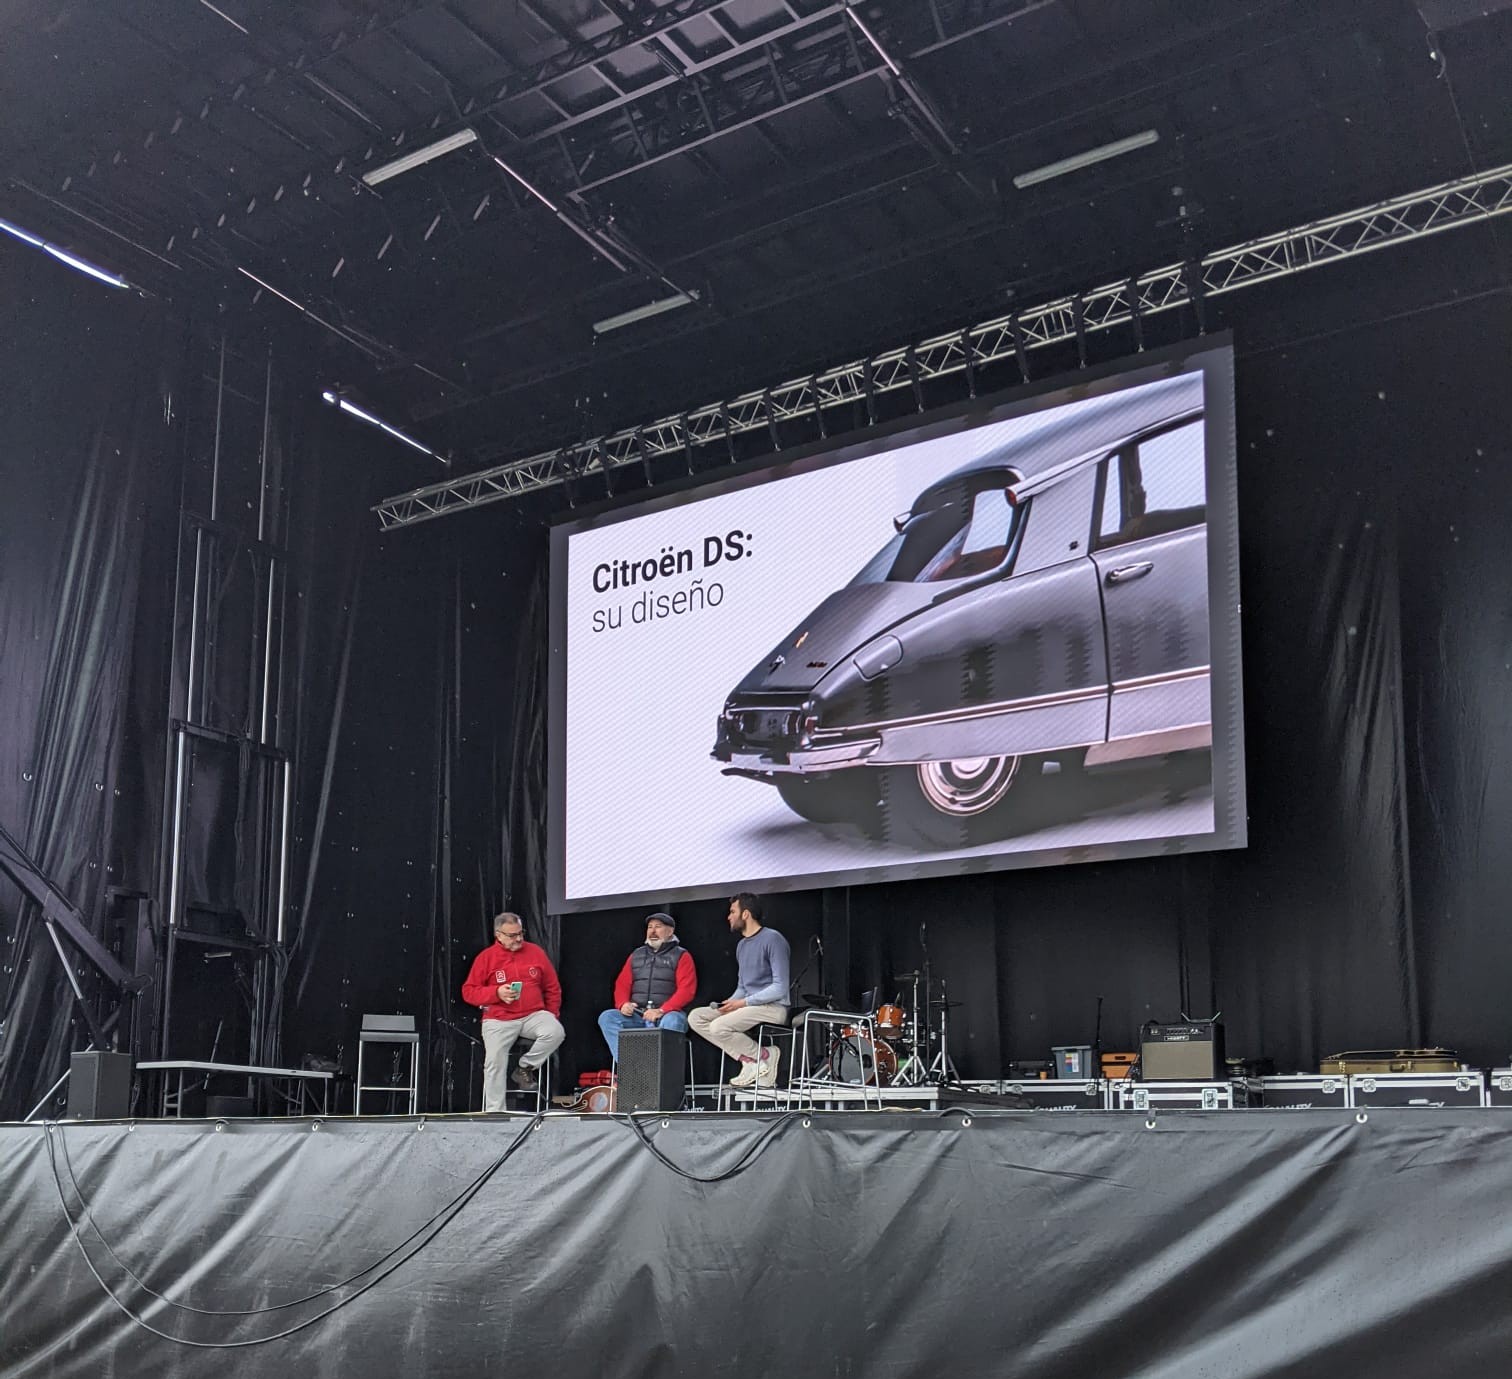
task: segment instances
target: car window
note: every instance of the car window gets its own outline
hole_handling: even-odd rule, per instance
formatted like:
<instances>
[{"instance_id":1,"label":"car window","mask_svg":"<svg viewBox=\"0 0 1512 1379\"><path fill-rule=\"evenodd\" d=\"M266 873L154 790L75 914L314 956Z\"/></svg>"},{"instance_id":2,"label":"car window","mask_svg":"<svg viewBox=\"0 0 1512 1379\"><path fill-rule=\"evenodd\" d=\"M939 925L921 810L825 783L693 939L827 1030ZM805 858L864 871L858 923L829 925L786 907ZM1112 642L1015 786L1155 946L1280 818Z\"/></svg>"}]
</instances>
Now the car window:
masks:
<instances>
[{"instance_id":1,"label":"car window","mask_svg":"<svg viewBox=\"0 0 1512 1379\"><path fill-rule=\"evenodd\" d=\"M1144 440L1109 459L1099 526L1099 546L1109 546L1163 534L1205 521L1204 426L1200 418Z\"/></svg>"},{"instance_id":2,"label":"car window","mask_svg":"<svg viewBox=\"0 0 1512 1379\"><path fill-rule=\"evenodd\" d=\"M1107 478L1105 484L1101 520L1099 526L1099 544L1113 544L1124 522L1123 482L1122 473L1122 455L1114 455L1107 463Z\"/></svg>"},{"instance_id":3,"label":"car window","mask_svg":"<svg viewBox=\"0 0 1512 1379\"><path fill-rule=\"evenodd\" d=\"M966 578L993 570L1007 559L1018 515L1008 501L1006 488L985 488L913 515L901 531L853 579L852 584L888 582L940 582Z\"/></svg>"}]
</instances>

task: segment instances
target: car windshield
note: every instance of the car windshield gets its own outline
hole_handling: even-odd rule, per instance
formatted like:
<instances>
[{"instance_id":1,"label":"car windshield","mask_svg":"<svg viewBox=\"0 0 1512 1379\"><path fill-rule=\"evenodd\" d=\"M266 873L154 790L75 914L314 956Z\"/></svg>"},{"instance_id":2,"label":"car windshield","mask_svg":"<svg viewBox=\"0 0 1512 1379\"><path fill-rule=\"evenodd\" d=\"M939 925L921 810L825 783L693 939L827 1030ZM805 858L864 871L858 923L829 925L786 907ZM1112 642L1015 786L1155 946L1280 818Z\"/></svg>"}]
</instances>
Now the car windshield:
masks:
<instances>
[{"instance_id":1,"label":"car windshield","mask_svg":"<svg viewBox=\"0 0 1512 1379\"><path fill-rule=\"evenodd\" d=\"M902 529L852 580L853 585L892 582L942 582L967 578L995 569L1005 561L1012 543L1017 513L1008 501L1006 487L986 487L973 492L940 492L939 502L913 512Z\"/></svg>"}]
</instances>

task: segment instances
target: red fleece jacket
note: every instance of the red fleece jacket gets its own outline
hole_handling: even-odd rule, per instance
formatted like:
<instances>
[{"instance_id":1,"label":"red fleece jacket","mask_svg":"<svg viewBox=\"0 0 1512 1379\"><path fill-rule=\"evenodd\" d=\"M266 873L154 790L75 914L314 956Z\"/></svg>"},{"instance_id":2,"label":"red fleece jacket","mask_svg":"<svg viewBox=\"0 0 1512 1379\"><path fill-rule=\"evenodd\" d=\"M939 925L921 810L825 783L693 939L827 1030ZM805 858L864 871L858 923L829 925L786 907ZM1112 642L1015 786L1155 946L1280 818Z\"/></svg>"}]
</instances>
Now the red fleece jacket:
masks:
<instances>
[{"instance_id":1,"label":"red fleece jacket","mask_svg":"<svg viewBox=\"0 0 1512 1379\"><path fill-rule=\"evenodd\" d=\"M561 1006L561 989L556 971L543 949L528 941L513 953L496 941L477 956L462 987L463 1001L482 1008L482 1020L518 1020L544 1009L559 1017ZM497 987L515 980L522 983L520 998L507 1004L499 1000Z\"/></svg>"}]
</instances>

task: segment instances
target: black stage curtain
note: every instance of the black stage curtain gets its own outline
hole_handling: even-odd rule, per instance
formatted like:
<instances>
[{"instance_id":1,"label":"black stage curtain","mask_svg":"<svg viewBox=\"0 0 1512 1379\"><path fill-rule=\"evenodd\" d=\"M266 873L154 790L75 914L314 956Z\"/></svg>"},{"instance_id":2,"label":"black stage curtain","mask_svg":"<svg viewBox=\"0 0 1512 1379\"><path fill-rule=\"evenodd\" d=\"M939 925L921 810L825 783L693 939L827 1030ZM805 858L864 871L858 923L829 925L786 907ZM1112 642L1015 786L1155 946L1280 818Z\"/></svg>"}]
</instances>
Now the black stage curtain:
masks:
<instances>
[{"instance_id":1,"label":"black stage curtain","mask_svg":"<svg viewBox=\"0 0 1512 1379\"><path fill-rule=\"evenodd\" d=\"M90 282L7 241L0 255L0 572L0 822L101 936L109 889L154 890L162 785L167 653L179 490L179 422L171 402L181 391L182 339L156 306ZM8 878L0 874L0 1114L20 1115L66 1067L68 1050L87 1041L57 956L35 914ZM69 952L88 993L99 989L92 970Z\"/></svg>"},{"instance_id":2,"label":"black stage curtain","mask_svg":"<svg viewBox=\"0 0 1512 1379\"><path fill-rule=\"evenodd\" d=\"M1154 1123L1135 1113L973 1111L797 1115L695 1115L630 1123L606 1117L527 1119L270 1123L37 1126L0 1129L0 1233L6 1241L0 1369L12 1376L124 1374L280 1376L419 1370L436 1379L497 1368L513 1373L619 1377L862 1374L890 1379L950 1373L1056 1379L1138 1374L1144 1379L1303 1379L1322 1374L1483 1379L1512 1363L1512 1224L1493 1204L1512 1170L1512 1134L1491 1110L1395 1111L1188 1113Z\"/></svg>"},{"instance_id":3,"label":"black stage curtain","mask_svg":"<svg viewBox=\"0 0 1512 1379\"><path fill-rule=\"evenodd\" d=\"M1499 915L1511 892L1508 854L1494 840L1512 834L1512 791L1502 764L1512 753L1512 726L1504 709L1512 651L1512 578L1499 552L1512 515L1512 396L1503 381L1512 335L1505 293L1359 325L1382 305L1360 273L1338 280L1312 315L1307 293L1281 301L1248 352L1240 318L1238 437L1250 847L1242 851L857 888L773 898L772 919L792 940L803 988L851 1002L875 983L894 997L927 952L953 999L951 1049L962 1076L996 1076L1009 1060L1046 1058L1052 1045L1089 1042L1099 1029L1104 1047L1134 1049L1142 1021L1223 1012L1232 1053L1303 1071L1341 1048L1444 1043L1481 1066L1505 1062L1512 1031L1500 990L1512 943ZM561 940L567 980L567 1076L609 1062L592 1018L608 1004L613 974L640 933L640 911L564 919ZM733 949L718 901L683 907L682 935L700 964L703 1000L733 986ZM544 647L526 617L508 608L490 636L513 655L537 648L528 676L539 685ZM499 760L544 733L538 690L528 719L516 712ZM1265 342L1331 316L1347 323L1334 333L1283 348ZM1406 262L1417 295L1439 288L1454 267ZM516 865L540 845L545 816L535 813L536 842L521 840L513 818ZM519 790L529 752L491 790L500 797ZM507 545L478 513L468 541Z\"/></svg>"},{"instance_id":4,"label":"black stage curtain","mask_svg":"<svg viewBox=\"0 0 1512 1379\"><path fill-rule=\"evenodd\" d=\"M1101 1004L1103 1045L1131 1048L1143 1019L1224 1011L1231 1051L1300 1069L1345 1046L1446 1043L1483 1066L1505 1061L1510 1036L1501 986L1512 948L1501 914L1512 887L1509 685L1512 579L1501 549L1512 514L1512 396L1504 377L1512 336L1505 290L1483 290L1485 245L1469 230L1229 302L1238 336L1238 432L1250 846L1244 851L817 892L774 899L771 919L791 937L804 989L849 1001L879 981L890 997L925 953L950 986L953 1054L963 1076L995 1076L1006 1063L1092 1038ZM563 1076L608 1063L593 1020L642 924L640 912L574 917L558 926L542 905L545 520L565 496L559 491L381 536L367 504L419 481L411 456L318 403L323 357L306 344L281 348L293 571L286 684L297 772L284 1058L333 1053L351 1067L363 1011L412 1012L425 1031L429 1105L462 1110L477 1098L476 1017L457 1000L461 976L499 908L518 909L563 969L569 1034ZM156 895L179 490L198 474L181 433L204 403L205 350L142 303L3 252L7 386L0 402L0 646L0 816L95 924L104 924L106 884ZM83 1042L55 957L1 882L0 1110L22 1114ZM733 949L718 901L679 912L709 999L733 985Z\"/></svg>"}]
</instances>

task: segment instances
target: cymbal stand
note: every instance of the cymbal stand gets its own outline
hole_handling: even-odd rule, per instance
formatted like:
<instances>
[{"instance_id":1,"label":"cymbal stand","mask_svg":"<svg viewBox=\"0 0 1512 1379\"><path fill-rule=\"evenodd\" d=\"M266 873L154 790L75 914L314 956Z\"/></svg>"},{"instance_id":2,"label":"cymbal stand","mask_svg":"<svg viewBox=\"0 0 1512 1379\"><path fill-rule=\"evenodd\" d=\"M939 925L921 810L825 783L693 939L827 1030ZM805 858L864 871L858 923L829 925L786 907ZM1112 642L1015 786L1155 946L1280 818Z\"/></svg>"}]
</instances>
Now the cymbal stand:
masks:
<instances>
[{"instance_id":1,"label":"cymbal stand","mask_svg":"<svg viewBox=\"0 0 1512 1379\"><path fill-rule=\"evenodd\" d=\"M959 1075L948 1051L948 990L942 977L939 1010L939 1047L926 1072L924 1080L945 1084L959 1082Z\"/></svg>"},{"instance_id":2,"label":"cymbal stand","mask_svg":"<svg viewBox=\"0 0 1512 1379\"><path fill-rule=\"evenodd\" d=\"M899 1065L893 1077L893 1084L897 1086L916 1086L928 1079L928 1072L922 1054L928 1035L928 1027L921 1021L919 996L921 972L916 971L913 976L909 1023L909 1052Z\"/></svg>"}]
</instances>

